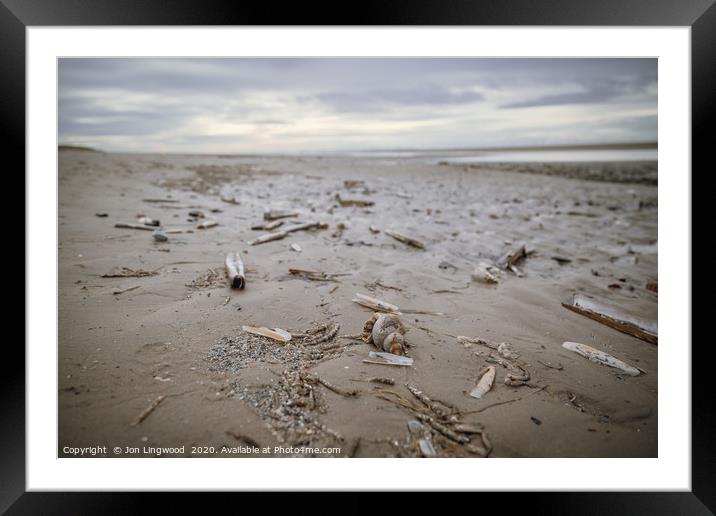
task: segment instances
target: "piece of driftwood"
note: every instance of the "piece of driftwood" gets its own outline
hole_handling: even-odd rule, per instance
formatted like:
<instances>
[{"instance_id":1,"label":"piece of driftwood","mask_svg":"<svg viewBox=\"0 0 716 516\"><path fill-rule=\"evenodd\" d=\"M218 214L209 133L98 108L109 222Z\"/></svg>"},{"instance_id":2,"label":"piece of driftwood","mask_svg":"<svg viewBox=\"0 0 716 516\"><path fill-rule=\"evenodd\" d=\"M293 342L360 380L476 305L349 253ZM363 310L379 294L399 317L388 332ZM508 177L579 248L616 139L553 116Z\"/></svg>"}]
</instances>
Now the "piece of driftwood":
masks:
<instances>
[{"instance_id":1,"label":"piece of driftwood","mask_svg":"<svg viewBox=\"0 0 716 516\"><path fill-rule=\"evenodd\" d=\"M275 210L269 210L263 213L264 220L269 221L285 218L295 217L299 215L297 211Z\"/></svg>"},{"instance_id":2,"label":"piece of driftwood","mask_svg":"<svg viewBox=\"0 0 716 516\"><path fill-rule=\"evenodd\" d=\"M207 220L197 224L196 228L199 229L206 229L214 227L219 225L219 222L214 220Z\"/></svg>"},{"instance_id":3,"label":"piece of driftwood","mask_svg":"<svg viewBox=\"0 0 716 516\"><path fill-rule=\"evenodd\" d=\"M658 282L656 281L651 281L653 282L648 282L646 285L646 289L655 293L658 293Z\"/></svg>"},{"instance_id":4,"label":"piece of driftwood","mask_svg":"<svg viewBox=\"0 0 716 516\"><path fill-rule=\"evenodd\" d=\"M378 383L386 385L394 385L395 381L394 380L390 378L378 377L372 377L365 380L372 383Z\"/></svg>"},{"instance_id":5,"label":"piece of driftwood","mask_svg":"<svg viewBox=\"0 0 716 516\"><path fill-rule=\"evenodd\" d=\"M384 232L387 235L401 242L414 247L421 249L425 249L425 245L422 241L395 231L386 229Z\"/></svg>"},{"instance_id":6,"label":"piece of driftwood","mask_svg":"<svg viewBox=\"0 0 716 516\"><path fill-rule=\"evenodd\" d=\"M123 290L115 291L112 292L113 295L118 295L140 288L140 286L138 285Z\"/></svg>"},{"instance_id":7,"label":"piece of driftwood","mask_svg":"<svg viewBox=\"0 0 716 516\"><path fill-rule=\"evenodd\" d=\"M279 227L284 224L284 220L276 220L272 221L269 221L255 224L251 226L251 230L261 230L270 231Z\"/></svg>"},{"instance_id":8,"label":"piece of driftwood","mask_svg":"<svg viewBox=\"0 0 716 516\"><path fill-rule=\"evenodd\" d=\"M470 396L479 399L483 398L490 390L493 386L496 374L495 366L488 366L481 374L479 380L477 384L470 393Z\"/></svg>"},{"instance_id":9,"label":"piece of driftwood","mask_svg":"<svg viewBox=\"0 0 716 516\"><path fill-rule=\"evenodd\" d=\"M285 238L289 234L297 231L313 229L324 229L328 227L328 224L317 222L309 222L288 226L279 231L265 234L254 239L247 243L252 246Z\"/></svg>"},{"instance_id":10,"label":"piece of driftwood","mask_svg":"<svg viewBox=\"0 0 716 516\"><path fill-rule=\"evenodd\" d=\"M343 199L340 194L336 194L335 198L339 203L343 207L366 207L371 206L375 203L373 201L362 199Z\"/></svg>"},{"instance_id":11,"label":"piece of driftwood","mask_svg":"<svg viewBox=\"0 0 716 516\"><path fill-rule=\"evenodd\" d=\"M245 279L244 264L240 257L239 253L232 252L227 254L225 261L225 266L227 275L230 281L231 288L238 289L243 289L245 286Z\"/></svg>"},{"instance_id":12,"label":"piece of driftwood","mask_svg":"<svg viewBox=\"0 0 716 516\"><path fill-rule=\"evenodd\" d=\"M523 273L515 265L522 259L527 257L527 251L525 245L522 245L515 250L506 252L505 254L498 259L497 264L498 267L504 270L509 269L519 277L523 276Z\"/></svg>"},{"instance_id":13,"label":"piece of driftwood","mask_svg":"<svg viewBox=\"0 0 716 516\"><path fill-rule=\"evenodd\" d=\"M290 341L292 337L290 333L286 331L279 328L270 329L265 327L242 326L242 330L248 333L252 334L266 337L284 343L286 343Z\"/></svg>"},{"instance_id":14,"label":"piece of driftwood","mask_svg":"<svg viewBox=\"0 0 716 516\"><path fill-rule=\"evenodd\" d=\"M316 281L327 281L334 282L339 281L334 278L341 275L339 274L330 274L319 271L314 271L301 269L289 268L288 271L291 275L299 276L309 280Z\"/></svg>"},{"instance_id":15,"label":"piece of driftwood","mask_svg":"<svg viewBox=\"0 0 716 516\"><path fill-rule=\"evenodd\" d=\"M564 342L562 347L566 349L577 353L593 362L621 370L626 374L632 376L638 376L641 372L636 368L631 366L609 354L584 344L572 342Z\"/></svg>"},{"instance_id":16,"label":"piece of driftwood","mask_svg":"<svg viewBox=\"0 0 716 516\"><path fill-rule=\"evenodd\" d=\"M370 227L369 225L369 229L371 233L376 234L380 233L380 229L376 226L375 225L371 225Z\"/></svg>"},{"instance_id":17,"label":"piece of driftwood","mask_svg":"<svg viewBox=\"0 0 716 516\"><path fill-rule=\"evenodd\" d=\"M240 201L234 196L230 196L225 194L221 194L220 198L223 202L231 204L238 205L240 204Z\"/></svg>"},{"instance_id":18,"label":"piece of driftwood","mask_svg":"<svg viewBox=\"0 0 716 516\"><path fill-rule=\"evenodd\" d=\"M160 395L146 408L142 411L136 419L130 426L137 426L151 414L159 405L166 397L165 395Z\"/></svg>"},{"instance_id":19,"label":"piece of driftwood","mask_svg":"<svg viewBox=\"0 0 716 516\"><path fill-rule=\"evenodd\" d=\"M154 231L155 227L147 226L143 224L127 223L117 223L113 226L116 228L121 228L141 230L150 231Z\"/></svg>"},{"instance_id":20,"label":"piece of driftwood","mask_svg":"<svg viewBox=\"0 0 716 516\"><path fill-rule=\"evenodd\" d=\"M657 323L645 320L623 313L612 307L606 305L580 294L575 294L571 303L563 302L561 305L570 310L590 318L617 330L653 344L658 344L658 334Z\"/></svg>"},{"instance_id":21,"label":"piece of driftwood","mask_svg":"<svg viewBox=\"0 0 716 516\"><path fill-rule=\"evenodd\" d=\"M384 312L399 313L399 309L397 306L360 293L356 293L352 301L356 303L371 309Z\"/></svg>"},{"instance_id":22,"label":"piece of driftwood","mask_svg":"<svg viewBox=\"0 0 716 516\"><path fill-rule=\"evenodd\" d=\"M141 269L135 270L127 267L123 267L118 270L108 273L102 275L101 277L106 278L114 278L137 277L145 277L154 276L160 273L156 271L146 271Z\"/></svg>"},{"instance_id":23,"label":"piece of driftwood","mask_svg":"<svg viewBox=\"0 0 716 516\"><path fill-rule=\"evenodd\" d=\"M141 200L144 202L151 203L178 203L179 201L180 200L170 199L164 199L150 198L146 198Z\"/></svg>"},{"instance_id":24,"label":"piece of driftwood","mask_svg":"<svg viewBox=\"0 0 716 516\"><path fill-rule=\"evenodd\" d=\"M390 353L369 351L369 358L363 360L364 363L398 366L412 366L414 362L412 358L392 354Z\"/></svg>"}]
</instances>

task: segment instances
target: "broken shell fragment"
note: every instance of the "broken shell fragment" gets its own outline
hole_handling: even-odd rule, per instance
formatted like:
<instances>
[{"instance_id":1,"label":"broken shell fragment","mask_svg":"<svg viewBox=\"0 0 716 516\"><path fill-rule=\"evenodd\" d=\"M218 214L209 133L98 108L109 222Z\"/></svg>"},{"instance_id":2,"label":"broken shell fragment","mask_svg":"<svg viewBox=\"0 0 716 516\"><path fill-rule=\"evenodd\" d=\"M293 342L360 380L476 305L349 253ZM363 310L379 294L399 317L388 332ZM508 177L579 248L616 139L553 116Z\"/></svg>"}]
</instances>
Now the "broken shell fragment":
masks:
<instances>
[{"instance_id":1,"label":"broken shell fragment","mask_svg":"<svg viewBox=\"0 0 716 516\"><path fill-rule=\"evenodd\" d=\"M497 284L499 280L497 276L490 271L491 266L483 262L477 265L477 266L472 274L472 280L480 282L490 284Z\"/></svg>"},{"instance_id":2,"label":"broken shell fragment","mask_svg":"<svg viewBox=\"0 0 716 516\"><path fill-rule=\"evenodd\" d=\"M286 343L290 341L292 337L290 333L286 331L279 328L270 329L265 327L242 326L242 330L249 333L256 335L262 336L276 340L280 342Z\"/></svg>"},{"instance_id":3,"label":"broken shell fragment","mask_svg":"<svg viewBox=\"0 0 716 516\"><path fill-rule=\"evenodd\" d=\"M483 398L491 389L494 383L496 371L494 366L489 366L482 374L475 388L470 392L470 396L479 399Z\"/></svg>"},{"instance_id":4,"label":"broken shell fragment","mask_svg":"<svg viewBox=\"0 0 716 516\"><path fill-rule=\"evenodd\" d=\"M160 242L164 242L168 241L168 237L165 231L161 229L157 229L152 232L152 235L155 241Z\"/></svg>"}]
</instances>

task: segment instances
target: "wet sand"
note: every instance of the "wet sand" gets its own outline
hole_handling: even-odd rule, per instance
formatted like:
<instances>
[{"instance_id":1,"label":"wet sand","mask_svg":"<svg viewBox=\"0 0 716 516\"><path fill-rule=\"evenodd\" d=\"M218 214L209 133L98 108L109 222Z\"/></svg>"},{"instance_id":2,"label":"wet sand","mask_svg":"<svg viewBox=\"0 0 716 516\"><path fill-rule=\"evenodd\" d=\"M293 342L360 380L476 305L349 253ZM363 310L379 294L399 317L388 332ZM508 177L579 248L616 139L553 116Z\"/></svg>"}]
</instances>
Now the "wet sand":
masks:
<instances>
[{"instance_id":1,"label":"wet sand","mask_svg":"<svg viewBox=\"0 0 716 516\"><path fill-rule=\"evenodd\" d=\"M59 153L59 456L70 456L63 447L108 446L107 456L153 456L144 447L185 447L180 456L307 456L420 457L419 439L430 439L437 456L479 457L486 441L471 433L469 445L458 443L426 424L413 434L406 425L418 411L431 412L405 386L414 385L466 425L481 426L491 445L490 457L655 457L657 453L657 347L561 307L577 291L646 319L657 319L657 294L645 286L657 279L657 188L651 179L635 184L577 179L509 168L427 164L413 160L322 157L124 155L68 150ZM265 326L302 334L321 325L339 325L338 336L359 334L372 311L350 301L359 292L400 306L412 368L363 363L373 346L350 338L334 338L315 346L303 346L299 337L286 346L242 332L242 325ZM494 388L481 400L469 396L492 349L457 342L457 334L511 344L530 377L529 385L505 386L508 370L497 364ZM252 230L267 209L296 210L297 220L326 222L329 228L292 233L285 239L254 246L245 243L266 232ZM492 262L523 242L533 252L518 265L525 277L502 271L497 286L472 281L471 274L479 262ZM561 348L564 341L580 342L606 352L644 371L634 378ZM118 222L136 223L138 213L161 220L163 227L188 231L169 234L168 242L154 242L151 232L113 227ZM231 290L223 273L225 254L240 251L247 269L245 290ZM425 241L425 250L410 247L385 235L389 228ZM290 275L289 267L340 275L321 282ZM157 273L146 277L104 278L121 267ZM371 200L371 207L342 207L335 194L343 199ZM196 229L197 221L218 220L216 228ZM394 379L394 386L369 382L374 376ZM162 395L161 402L136 425L138 417ZM206 218L191 221L189 211L201 210ZM112 454L115 445L139 450ZM609 180L621 168L611 164ZM626 181L635 176L624 164Z\"/></svg>"}]
</instances>

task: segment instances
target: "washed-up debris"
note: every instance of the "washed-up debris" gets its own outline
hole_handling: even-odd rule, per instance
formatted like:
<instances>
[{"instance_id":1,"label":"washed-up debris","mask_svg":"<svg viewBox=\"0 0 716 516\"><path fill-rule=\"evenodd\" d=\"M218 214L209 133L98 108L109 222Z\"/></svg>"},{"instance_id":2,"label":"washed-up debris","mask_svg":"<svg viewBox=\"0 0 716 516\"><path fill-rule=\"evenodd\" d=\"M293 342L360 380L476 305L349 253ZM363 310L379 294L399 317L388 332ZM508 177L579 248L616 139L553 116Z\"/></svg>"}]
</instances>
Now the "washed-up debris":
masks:
<instances>
[{"instance_id":1,"label":"washed-up debris","mask_svg":"<svg viewBox=\"0 0 716 516\"><path fill-rule=\"evenodd\" d=\"M519 354L514 350L510 344L503 342L499 343L476 337L457 336L457 341L468 347L473 344L485 346L498 352L499 355L507 359L514 359L519 358Z\"/></svg>"},{"instance_id":2,"label":"washed-up debris","mask_svg":"<svg viewBox=\"0 0 716 516\"><path fill-rule=\"evenodd\" d=\"M563 302L561 305L570 310L590 318L615 329L622 332L654 344L658 344L658 336L657 323L637 318L628 314L623 313L616 309L580 294L575 294L571 303Z\"/></svg>"},{"instance_id":3,"label":"washed-up debris","mask_svg":"<svg viewBox=\"0 0 716 516\"><path fill-rule=\"evenodd\" d=\"M521 259L526 258L528 254L525 245L522 245L515 250L509 251L499 258L497 262L497 266L504 270L509 269L520 278L525 275L515 266Z\"/></svg>"},{"instance_id":4,"label":"washed-up debris","mask_svg":"<svg viewBox=\"0 0 716 516\"><path fill-rule=\"evenodd\" d=\"M648 282L646 285L646 289L652 292L657 293L658 293L658 283L655 281L651 282Z\"/></svg>"},{"instance_id":5,"label":"washed-up debris","mask_svg":"<svg viewBox=\"0 0 716 516\"><path fill-rule=\"evenodd\" d=\"M290 246L289 246L292 251L299 252L299 253L302 252L302 248L297 244L295 243L291 243Z\"/></svg>"},{"instance_id":6,"label":"washed-up debris","mask_svg":"<svg viewBox=\"0 0 716 516\"><path fill-rule=\"evenodd\" d=\"M390 378L378 377L372 377L365 380L372 383L378 383L386 385L391 385L391 386L395 384L394 380Z\"/></svg>"},{"instance_id":7,"label":"washed-up debris","mask_svg":"<svg viewBox=\"0 0 716 516\"><path fill-rule=\"evenodd\" d=\"M155 241L160 242L164 242L168 241L168 237L166 231L165 231L161 229L156 229L152 232L152 236Z\"/></svg>"},{"instance_id":8,"label":"washed-up debris","mask_svg":"<svg viewBox=\"0 0 716 516\"><path fill-rule=\"evenodd\" d=\"M337 193L335 197L336 199L342 207L366 207L371 206L375 203L373 201L362 199L344 199Z\"/></svg>"},{"instance_id":9,"label":"washed-up debris","mask_svg":"<svg viewBox=\"0 0 716 516\"><path fill-rule=\"evenodd\" d=\"M369 358L361 360L365 363L398 366L412 366L414 362L412 358L392 354L392 353L369 351Z\"/></svg>"},{"instance_id":10,"label":"washed-up debris","mask_svg":"<svg viewBox=\"0 0 716 516\"><path fill-rule=\"evenodd\" d=\"M319 271L314 271L301 269L289 268L288 271L291 275L299 276L305 279L313 281L320 281L337 282L336 277L347 275L348 274L330 274Z\"/></svg>"},{"instance_id":11,"label":"washed-up debris","mask_svg":"<svg viewBox=\"0 0 716 516\"><path fill-rule=\"evenodd\" d=\"M560 265L564 265L572 262L572 260L571 259L558 256L552 256L551 259L555 261Z\"/></svg>"},{"instance_id":12,"label":"washed-up debris","mask_svg":"<svg viewBox=\"0 0 716 516\"><path fill-rule=\"evenodd\" d=\"M347 189L351 189L359 187L364 185L364 181L362 180L344 180L344 187Z\"/></svg>"},{"instance_id":13,"label":"washed-up debris","mask_svg":"<svg viewBox=\"0 0 716 516\"><path fill-rule=\"evenodd\" d=\"M112 278L135 277L147 277L159 275L159 271L148 271L140 269L136 270L126 267L122 267L118 269L115 268L112 272L104 274L100 277L107 278Z\"/></svg>"},{"instance_id":14,"label":"washed-up debris","mask_svg":"<svg viewBox=\"0 0 716 516\"><path fill-rule=\"evenodd\" d=\"M405 355L405 344L404 335L406 331L404 326L397 315L393 314L378 313L374 313L372 317L365 322L363 329L363 340L367 343L375 345L380 350L397 355Z\"/></svg>"},{"instance_id":15,"label":"washed-up debris","mask_svg":"<svg viewBox=\"0 0 716 516\"><path fill-rule=\"evenodd\" d=\"M610 289L622 289L622 287L620 284L616 283L611 283L613 284L609 284L608 287Z\"/></svg>"},{"instance_id":16,"label":"washed-up debris","mask_svg":"<svg viewBox=\"0 0 716 516\"><path fill-rule=\"evenodd\" d=\"M338 238L341 237L345 229L347 229L347 225L343 222L338 222L340 223L336 224L336 228L332 234L330 235L334 238Z\"/></svg>"},{"instance_id":17,"label":"washed-up debris","mask_svg":"<svg viewBox=\"0 0 716 516\"><path fill-rule=\"evenodd\" d=\"M425 249L425 245L422 241L395 231L386 229L384 232L387 235L401 242L414 247L421 249Z\"/></svg>"},{"instance_id":18,"label":"washed-up debris","mask_svg":"<svg viewBox=\"0 0 716 516\"><path fill-rule=\"evenodd\" d=\"M219 222L215 220L206 220L196 225L197 230L198 229L206 229L214 227L219 225Z\"/></svg>"},{"instance_id":19,"label":"washed-up debris","mask_svg":"<svg viewBox=\"0 0 716 516\"><path fill-rule=\"evenodd\" d=\"M359 391L353 390L344 390L317 376L306 373L301 373L301 379L305 382L314 385L318 384L322 385L333 392L342 396L347 397L353 397L357 395Z\"/></svg>"},{"instance_id":20,"label":"washed-up debris","mask_svg":"<svg viewBox=\"0 0 716 516\"><path fill-rule=\"evenodd\" d=\"M600 217L600 215L595 213L585 212L574 211L571 211L567 212L567 215L572 216L580 216L590 218L596 218Z\"/></svg>"},{"instance_id":21,"label":"washed-up debris","mask_svg":"<svg viewBox=\"0 0 716 516\"><path fill-rule=\"evenodd\" d=\"M418 441L420 451L423 457L429 458L432 457L436 457L437 453L430 439L425 438Z\"/></svg>"},{"instance_id":22,"label":"washed-up debris","mask_svg":"<svg viewBox=\"0 0 716 516\"><path fill-rule=\"evenodd\" d=\"M178 203L179 201L180 200L170 199L166 199L150 198L146 198L141 200L144 202L151 203Z\"/></svg>"},{"instance_id":23,"label":"washed-up debris","mask_svg":"<svg viewBox=\"0 0 716 516\"><path fill-rule=\"evenodd\" d=\"M365 307L370 308L377 311L395 313L400 313L397 306L366 295L360 293L356 293L355 298L352 299L352 301Z\"/></svg>"},{"instance_id":24,"label":"washed-up debris","mask_svg":"<svg viewBox=\"0 0 716 516\"><path fill-rule=\"evenodd\" d=\"M456 449L454 443L460 446L458 456L463 455L467 452L482 457L488 457L492 450L492 445L483 427L478 424L466 424L461 421L459 411L444 402L437 402L432 399L416 386L409 384L408 389L420 402L419 406L394 391L383 389L374 391L377 397L396 404L401 407L410 411L415 418L407 423L409 430L407 448L422 455L418 441L413 440L429 439L434 446L437 455L444 456L455 456ZM477 438L470 437L477 434Z\"/></svg>"},{"instance_id":25,"label":"washed-up debris","mask_svg":"<svg viewBox=\"0 0 716 516\"><path fill-rule=\"evenodd\" d=\"M256 327L243 325L242 330L249 333L269 338L284 343L286 343L290 341L292 337L290 333L286 331L279 328L270 329L265 327Z\"/></svg>"},{"instance_id":26,"label":"washed-up debris","mask_svg":"<svg viewBox=\"0 0 716 516\"><path fill-rule=\"evenodd\" d=\"M562 347L566 349L577 353L593 362L621 370L626 374L632 376L637 376L641 373L637 368L633 367L618 359L604 352L587 345L573 342L564 342Z\"/></svg>"},{"instance_id":27,"label":"washed-up debris","mask_svg":"<svg viewBox=\"0 0 716 516\"><path fill-rule=\"evenodd\" d=\"M495 367L493 366L489 366L479 373L479 380L477 384L470 393L470 396L479 399L483 398L490 390L493 386L496 374Z\"/></svg>"},{"instance_id":28,"label":"washed-up debris","mask_svg":"<svg viewBox=\"0 0 716 516\"><path fill-rule=\"evenodd\" d=\"M251 246L260 244L285 238L289 234L297 231L313 229L324 229L328 227L328 224L317 222L310 222L306 223L297 224L285 227L283 230L265 234L248 242Z\"/></svg>"},{"instance_id":29,"label":"washed-up debris","mask_svg":"<svg viewBox=\"0 0 716 516\"><path fill-rule=\"evenodd\" d=\"M339 324L322 324L308 330L303 334L297 334L293 336L301 339L300 343L305 346L312 346L333 340L337 335L340 328Z\"/></svg>"},{"instance_id":30,"label":"washed-up debris","mask_svg":"<svg viewBox=\"0 0 716 516\"><path fill-rule=\"evenodd\" d=\"M232 252L227 254L225 261L225 266L227 275L230 281L231 288L238 289L243 289L245 286L245 278L244 265L239 253Z\"/></svg>"},{"instance_id":31,"label":"washed-up debris","mask_svg":"<svg viewBox=\"0 0 716 516\"><path fill-rule=\"evenodd\" d=\"M564 367L561 363L553 364L549 362L545 362L540 360L537 360L537 362L546 367L552 369L559 370L557 371L563 370Z\"/></svg>"},{"instance_id":32,"label":"washed-up debris","mask_svg":"<svg viewBox=\"0 0 716 516\"><path fill-rule=\"evenodd\" d=\"M630 254L658 254L658 246L657 242L652 244L645 245L633 244L628 246L627 252Z\"/></svg>"},{"instance_id":33,"label":"washed-up debris","mask_svg":"<svg viewBox=\"0 0 716 516\"><path fill-rule=\"evenodd\" d=\"M477 265L472 274L472 280L480 282L490 284L496 284L500 281L494 272L496 271L491 271L492 267L491 265L484 262Z\"/></svg>"},{"instance_id":34,"label":"washed-up debris","mask_svg":"<svg viewBox=\"0 0 716 516\"><path fill-rule=\"evenodd\" d=\"M226 281L224 275L210 268L208 270L196 278L190 283L185 286L193 288L211 288L224 286Z\"/></svg>"},{"instance_id":35,"label":"washed-up debris","mask_svg":"<svg viewBox=\"0 0 716 516\"><path fill-rule=\"evenodd\" d=\"M142 225L144 224L124 223L117 223L113 226L116 228L135 229L139 230L154 231L154 228L150 226Z\"/></svg>"},{"instance_id":36,"label":"washed-up debris","mask_svg":"<svg viewBox=\"0 0 716 516\"><path fill-rule=\"evenodd\" d=\"M380 233L380 229L376 226L373 225L369 226L369 231L374 234L376 234Z\"/></svg>"},{"instance_id":37,"label":"washed-up debris","mask_svg":"<svg viewBox=\"0 0 716 516\"><path fill-rule=\"evenodd\" d=\"M339 449L338 445L346 440L337 432L331 429L321 422L321 415L327 411L323 393L315 385L306 381L311 379L302 370L286 369L281 374L277 382L257 387L242 387L236 382L233 388L237 398L248 403L278 438L280 442L288 447L312 449L329 447ZM297 452L302 455L306 453L311 456L313 452Z\"/></svg>"},{"instance_id":38,"label":"washed-up debris","mask_svg":"<svg viewBox=\"0 0 716 516\"><path fill-rule=\"evenodd\" d=\"M261 230L270 231L279 227L284 224L284 220L272 220L274 221L269 221L255 224L251 226L251 230Z\"/></svg>"},{"instance_id":39,"label":"washed-up debris","mask_svg":"<svg viewBox=\"0 0 716 516\"><path fill-rule=\"evenodd\" d=\"M123 290L115 291L112 292L113 295L118 295L140 288L140 286L138 285Z\"/></svg>"},{"instance_id":40,"label":"washed-up debris","mask_svg":"<svg viewBox=\"0 0 716 516\"><path fill-rule=\"evenodd\" d=\"M452 407L443 402L437 401L432 399L415 385L406 384L406 388L418 399L433 412L441 418L446 418L457 411Z\"/></svg>"},{"instance_id":41,"label":"washed-up debris","mask_svg":"<svg viewBox=\"0 0 716 516\"><path fill-rule=\"evenodd\" d=\"M269 210L264 212L263 216L264 220L269 221L285 218L295 217L299 215L297 211L275 210Z\"/></svg>"},{"instance_id":42,"label":"washed-up debris","mask_svg":"<svg viewBox=\"0 0 716 516\"><path fill-rule=\"evenodd\" d=\"M533 416L530 416L531 421L537 425L539 425L538 426L542 424L541 420Z\"/></svg>"},{"instance_id":43,"label":"washed-up debris","mask_svg":"<svg viewBox=\"0 0 716 516\"><path fill-rule=\"evenodd\" d=\"M140 215L137 220L138 223L147 226L159 227L161 225L159 220L150 218L146 216Z\"/></svg>"},{"instance_id":44,"label":"washed-up debris","mask_svg":"<svg viewBox=\"0 0 716 516\"><path fill-rule=\"evenodd\" d=\"M130 426L137 426L149 416L159 405L166 397L165 395L160 395L146 408L142 411L136 419Z\"/></svg>"},{"instance_id":45,"label":"washed-up debris","mask_svg":"<svg viewBox=\"0 0 716 516\"><path fill-rule=\"evenodd\" d=\"M524 368L504 358L495 356L491 354L485 358L485 362L497 364L505 368L510 372L506 376L504 381L505 385L515 387L525 385L529 385L530 377L531 379L529 372Z\"/></svg>"},{"instance_id":46,"label":"washed-up debris","mask_svg":"<svg viewBox=\"0 0 716 516\"><path fill-rule=\"evenodd\" d=\"M205 214L202 211L198 210L191 210L193 211L189 211L188 215L194 219L205 218Z\"/></svg>"},{"instance_id":47,"label":"washed-up debris","mask_svg":"<svg viewBox=\"0 0 716 516\"><path fill-rule=\"evenodd\" d=\"M94 216L102 218L108 217L108 213L104 212L99 212L94 214L96 215Z\"/></svg>"},{"instance_id":48,"label":"washed-up debris","mask_svg":"<svg viewBox=\"0 0 716 516\"><path fill-rule=\"evenodd\" d=\"M225 194L221 194L220 198L223 202L236 205L240 205L241 204L237 197L233 195Z\"/></svg>"}]
</instances>

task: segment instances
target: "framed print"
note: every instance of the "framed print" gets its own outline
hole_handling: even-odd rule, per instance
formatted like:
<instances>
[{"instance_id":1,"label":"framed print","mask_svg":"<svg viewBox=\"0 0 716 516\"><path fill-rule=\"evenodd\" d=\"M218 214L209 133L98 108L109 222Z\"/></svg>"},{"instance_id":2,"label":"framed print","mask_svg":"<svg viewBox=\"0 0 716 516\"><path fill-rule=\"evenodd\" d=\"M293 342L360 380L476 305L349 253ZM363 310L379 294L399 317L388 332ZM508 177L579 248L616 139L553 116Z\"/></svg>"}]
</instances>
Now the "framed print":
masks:
<instances>
[{"instance_id":1,"label":"framed print","mask_svg":"<svg viewBox=\"0 0 716 516\"><path fill-rule=\"evenodd\" d=\"M715 8L709 2L629 4L570 3L570 9L522 3L400 9L386 3L358 25L337 17L309 27L306 18L179 3L171 12L140 6L130 12L108 2L80 8L72 2L6 2L2 8L5 111L10 148L26 171L26 351L13 364L25 364L25 402L21 372L8 376L2 502L10 514L75 510L110 495L67 495L62 491L422 491L596 491L600 493L536 496L534 504L577 514L586 505L606 511L708 514L713 505L712 407L694 381L708 379L702 347L692 345L691 258L693 170L705 166L709 107L713 105Z\"/></svg>"}]
</instances>

